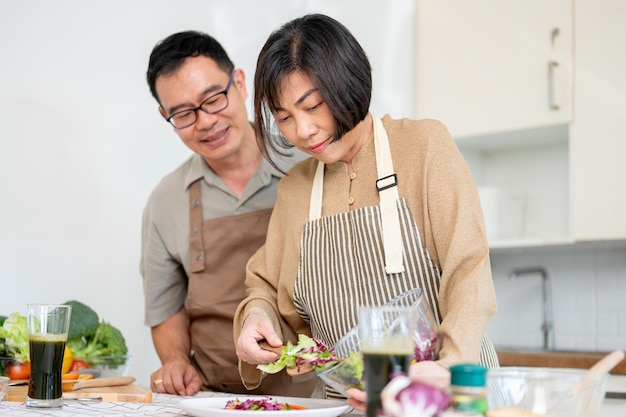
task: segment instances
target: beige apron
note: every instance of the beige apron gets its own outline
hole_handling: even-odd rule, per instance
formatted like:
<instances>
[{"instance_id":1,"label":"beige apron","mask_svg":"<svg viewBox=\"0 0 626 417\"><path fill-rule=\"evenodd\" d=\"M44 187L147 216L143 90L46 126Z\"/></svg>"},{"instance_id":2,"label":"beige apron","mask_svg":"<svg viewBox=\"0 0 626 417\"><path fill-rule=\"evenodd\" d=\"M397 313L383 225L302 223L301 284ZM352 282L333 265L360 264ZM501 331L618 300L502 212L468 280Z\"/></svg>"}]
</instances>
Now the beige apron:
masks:
<instances>
[{"instance_id":1,"label":"beige apron","mask_svg":"<svg viewBox=\"0 0 626 417\"><path fill-rule=\"evenodd\" d=\"M194 362L203 382L203 389L224 392L236 393L309 396L313 385L294 384L291 377L284 372L264 378L261 386L254 390L246 390L241 381L233 338L233 320L235 311L240 302L245 296L245 266L248 260L265 241L271 209L224 217L203 222L200 185L200 179L190 186L190 271L188 279L188 291L186 303Z\"/></svg>"},{"instance_id":2,"label":"beige apron","mask_svg":"<svg viewBox=\"0 0 626 417\"><path fill-rule=\"evenodd\" d=\"M374 117L374 138L378 176L377 186L380 198L380 206L370 206L321 218L321 209L323 189L324 164L319 162L313 185L309 221L305 226L301 242L301 257L294 289L294 302L301 317L310 324L313 336L332 346L349 330L357 324L357 305L380 305L413 288L421 288L433 309L437 322L441 321L438 299L441 272L430 257L405 199L398 198L397 185L390 153L387 135L380 119ZM481 351L481 363L496 365L498 360L494 349L484 342ZM483 349L491 354L484 355Z\"/></svg>"}]
</instances>

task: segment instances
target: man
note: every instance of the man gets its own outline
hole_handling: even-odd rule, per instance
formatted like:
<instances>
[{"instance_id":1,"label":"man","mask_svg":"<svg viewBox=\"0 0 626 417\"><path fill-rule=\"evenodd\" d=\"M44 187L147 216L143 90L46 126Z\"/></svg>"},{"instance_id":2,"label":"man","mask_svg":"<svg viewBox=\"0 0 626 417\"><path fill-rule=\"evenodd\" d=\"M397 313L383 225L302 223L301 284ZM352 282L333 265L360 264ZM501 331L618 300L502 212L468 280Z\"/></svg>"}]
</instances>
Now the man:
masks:
<instances>
[{"instance_id":1,"label":"man","mask_svg":"<svg viewBox=\"0 0 626 417\"><path fill-rule=\"evenodd\" d=\"M232 321L236 307L245 295L245 265L249 257L264 243L267 226L276 195L276 187L281 175L261 155L245 106L247 95L244 70L236 69L221 45L212 37L203 33L190 31L173 34L157 44L150 55L147 79L152 94L159 104L159 112L194 154L173 172L165 176L153 191L143 212L141 271L143 277L145 300L145 321L151 328L154 345L163 366L152 374L152 391L191 396L201 389L237 393L252 393L309 396L315 380L293 381L286 373L276 376L268 375L259 389L250 392L241 384L233 339ZM280 168L285 171L295 160Z\"/></svg>"}]
</instances>

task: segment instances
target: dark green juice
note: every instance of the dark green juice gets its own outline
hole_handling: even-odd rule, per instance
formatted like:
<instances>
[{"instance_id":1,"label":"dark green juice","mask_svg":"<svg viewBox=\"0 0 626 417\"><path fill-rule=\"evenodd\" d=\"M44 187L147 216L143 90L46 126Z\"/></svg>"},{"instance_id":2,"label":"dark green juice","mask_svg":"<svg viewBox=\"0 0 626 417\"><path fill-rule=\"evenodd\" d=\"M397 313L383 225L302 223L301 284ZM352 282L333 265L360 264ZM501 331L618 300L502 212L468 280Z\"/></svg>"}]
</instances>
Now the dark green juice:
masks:
<instances>
[{"instance_id":1,"label":"dark green juice","mask_svg":"<svg viewBox=\"0 0 626 417\"><path fill-rule=\"evenodd\" d=\"M31 337L29 341L31 364L31 373L28 392L28 397L32 399L43 400L53 400L62 398L62 366L66 340L57 336L48 336L36 335Z\"/></svg>"},{"instance_id":2,"label":"dark green juice","mask_svg":"<svg viewBox=\"0 0 626 417\"><path fill-rule=\"evenodd\" d=\"M364 370L367 398L367 417L376 417L382 414L382 403L380 397L382 390L390 380L391 376L394 372L401 372L408 373L413 356L413 352L401 353L388 353L375 351L377 352L363 352L364 364Z\"/></svg>"}]
</instances>

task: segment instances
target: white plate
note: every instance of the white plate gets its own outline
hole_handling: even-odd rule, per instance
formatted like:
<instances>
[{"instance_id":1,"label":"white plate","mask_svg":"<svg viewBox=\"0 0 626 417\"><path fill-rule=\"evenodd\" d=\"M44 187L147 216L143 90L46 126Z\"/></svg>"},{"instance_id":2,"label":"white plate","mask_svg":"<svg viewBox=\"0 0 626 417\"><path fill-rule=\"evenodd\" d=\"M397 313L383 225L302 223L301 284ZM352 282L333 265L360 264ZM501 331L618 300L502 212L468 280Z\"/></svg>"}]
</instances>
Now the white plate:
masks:
<instances>
[{"instance_id":1,"label":"white plate","mask_svg":"<svg viewBox=\"0 0 626 417\"><path fill-rule=\"evenodd\" d=\"M304 417L308 416L323 417L336 417L347 411L350 408L344 400L330 400L290 397L270 396L273 399L282 403L289 403L302 406L308 408L305 410L281 410L277 411L267 410L258 411L242 410L228 410L224 409L227 401L236 399L243 401L250 399L268 398L268 396L241 396L183 399L177 403L182 409L190 415L196 417L223 417L228 416L232 417L249 416L256 415L266 417Z\"/></svg>"}]
</instances>

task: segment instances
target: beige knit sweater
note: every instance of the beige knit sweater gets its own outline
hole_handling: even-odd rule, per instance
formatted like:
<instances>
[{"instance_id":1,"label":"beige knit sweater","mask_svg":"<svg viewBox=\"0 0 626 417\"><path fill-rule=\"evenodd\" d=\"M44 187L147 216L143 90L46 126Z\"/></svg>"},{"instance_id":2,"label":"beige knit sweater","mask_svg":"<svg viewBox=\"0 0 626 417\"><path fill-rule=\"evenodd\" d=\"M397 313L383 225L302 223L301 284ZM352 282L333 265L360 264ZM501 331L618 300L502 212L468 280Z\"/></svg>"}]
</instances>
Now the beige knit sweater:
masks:
<instances>
[{"instance_id":1,"label":"beige knit sweater","mask_svg":"<svg viewBox=\"0 0 626 417\"><path fill-rule=\"evenodd\" d=\"M388 135L394 168L397 175L399 196L406 198L431 259L442 272L439 296L439 306L442 317L439 336L442 342L439 363L445 367L462 362L478 362L481 341L488 322L496 310L495 292L491 275L487 241L481 207L472 174L444 125L434 120L395 120L386 115L382 120ZM299 333L310 334L310 328L299 316L293 303L293 292L299 260L300 238L308 218L311 191L317 160L310 158L294 166L279 184L277 202L270 221L266 243L248 262L246 278L247 294L235 314L234 336L237 341L245 317L252 312L265 314L271 319L277 332L284 340L295 341ZM327 165L325 172L322 217L380 203L375 184L377 178L373 137L372 135L352 161L356 178L351 181L344 162ZM240 360L242 379L249 389L258 386L262 374L253 366Z\"/></svg>"}]
</instances>

